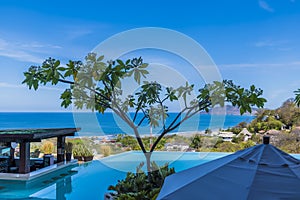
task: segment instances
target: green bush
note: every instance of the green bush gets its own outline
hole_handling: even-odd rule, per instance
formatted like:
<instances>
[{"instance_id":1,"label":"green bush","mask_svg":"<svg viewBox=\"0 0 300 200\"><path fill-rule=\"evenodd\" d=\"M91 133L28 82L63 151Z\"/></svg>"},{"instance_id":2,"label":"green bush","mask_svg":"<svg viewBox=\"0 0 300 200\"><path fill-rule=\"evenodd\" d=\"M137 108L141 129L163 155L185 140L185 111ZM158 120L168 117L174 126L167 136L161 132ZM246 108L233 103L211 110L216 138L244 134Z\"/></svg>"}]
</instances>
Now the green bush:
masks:
<instances>
[{"instance_id":1,"label":"green bush","mask_svg":"<svg viewBox=\"0 0 300 200\"><path fill-rule=\"evenodd\" d=\"M217 152L234 152L240 150L241 150L240 145L238 144L225 141L225 142L220 143L216 145L216 148L213 148L212 151Z\"/></svg>"},{"instance_id":2,"label":"green bush","mask_svg":"<svg viewBox=\"0 0 300 200\"><path fill-rule=\"evenodd\" d=\"M107 145L102 145L100 148L100 150L104 157L106 157L110 155L111 155L111 147Z\"/></svg>"},{"instance_id":3,"label":"green bush","mask_svg":"<svg viewBox=\"0 0 300 200\"><path fill-rule=\"evenodd\" d=\"M113 195L115 199L122 200L139 200L141 199L146 200L150 200L155 199L159 193L162 186L165 178L169 175L175 173L174 168L169 168L168 164L163 165L165 166L159 167L154 161L151 164L152 171L147 174L143 171L141 169L145 163L141 163L137 168L137 173L128 172L126 178L123 180L119 180L115 186L109 186L108 190L114 191Z\"/></svg>"},{"instance_id":4,"label":"green bush","mask_svg":"<svg viewBox=\"0 0 300 200\"><path fill-rule=\"evenodd\" d=\"M241 134L239 135L238 135L234 137L233 136L232 142L235 143L239 143L244 141L244 137L246 137L242 134Z\"/></svg>"},{"instance_id":5,"label":"green bush","mask_svg":"<svg viewBox=\"0 0 300 200\"><path fill-rule=\"evenodd\" d=\"M88 148L84 146L83 147L83 152L82 156L84 157L88 157L93 156L93 152Z\"/></svg>"},{"instance_id":6,"label":"green bush","mask_svg":"<svg viewBox=\"0 0 300 200\"><path fill-rule=\"evenodd\" d=\"M73 151L73 156L83 156L81 157L89 156L93 156L93 152L88 148L85 146L81 144L76 144L75 146L74 144Z\"/></svg>"},{"instance_id":7,"label":"green bush","mask_svg":"<svg viewBox=\"0 0 300 200\"><path fill-rule=\"evenodd\" d=\"M83 156L83 147L84 149L83 145L79 144L75 144L72 151L73 152L73 156Z\"/></svg>"},{"instance_id":8,"label":"green bush","mask_svg":"<svg viewBox=\"0 0 300 200\"><path fill-rule=\"evenodd\" d=\"M198 149L202 146L202 140L203 140L201 135L197 134L196 133L192 139L190 146L191 148Z\"/></svg>"},{"instance_id":9,"label":"green bush","mask_svg":"<svg viewBox=\"0 0 300 200\"><path fill-rule=\"evenodd\" d=\"M41 149L44 154L52 154L54 150L54 144L53 143L49 141L45 141L42 145Z\"/></svg>"}]
</instances>

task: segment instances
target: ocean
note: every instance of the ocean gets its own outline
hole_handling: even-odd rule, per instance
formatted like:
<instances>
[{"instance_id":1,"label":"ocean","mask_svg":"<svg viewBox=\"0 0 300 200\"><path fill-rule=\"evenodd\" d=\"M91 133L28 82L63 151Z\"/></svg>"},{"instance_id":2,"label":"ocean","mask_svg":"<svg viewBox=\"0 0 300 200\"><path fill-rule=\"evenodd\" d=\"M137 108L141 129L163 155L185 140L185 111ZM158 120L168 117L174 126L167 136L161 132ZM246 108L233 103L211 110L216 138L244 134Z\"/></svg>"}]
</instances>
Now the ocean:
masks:
<instances>
[{"instance_id":1,"label":"ocean","mask_svg":"<svg viewBox=\"0 0 300 200\"><path fill-rule=\"evenodd\" d=\"M88 112L90 113L54 112L24 112L20 113L14 112L8 112L4 113L0 113L0 130L11 129L40 128L59 128L80 127L82 131L78 132L78 136L96 136L111 135L123 133L132 134L132 129L113 113L106 113L104 114ZM225 115L220 115L198 114L183 123L176 129L171 132L188 132L203 131L208 128L213 130L221 128L227 128L232 127L241 122L251 122L254 118L254 116ZM150 134L150 128L146 120L139 129L140 133L145 134ZM177 113L170 113L169 118L171 118L165 122L167 127L175 117ZM152 128L152 134L159 134L162 129L162 126ZM141 119L141 115L139 115L137 119ZM134 116L131 113L130 117Z\"/></svg>"}]
</instances>

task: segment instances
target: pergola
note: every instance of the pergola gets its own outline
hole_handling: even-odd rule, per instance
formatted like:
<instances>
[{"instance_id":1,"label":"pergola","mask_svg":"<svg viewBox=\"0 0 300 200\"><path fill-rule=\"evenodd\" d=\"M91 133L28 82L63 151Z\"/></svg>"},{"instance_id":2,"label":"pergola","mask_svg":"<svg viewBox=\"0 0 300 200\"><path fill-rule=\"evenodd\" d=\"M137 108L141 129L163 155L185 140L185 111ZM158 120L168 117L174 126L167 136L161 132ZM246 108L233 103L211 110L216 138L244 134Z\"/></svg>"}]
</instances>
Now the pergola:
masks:
<instances>
[{"instance_id":1,"label":"pergola","mask_svg":"<svg viewBox=\"0 0 300 200\"><path fill-rule=\"evenodd\" d=\"M7 130L0 130L0 142L3 142L11 144L12 142L16 142L20 144L20 160L19 173L21 174L30 173L30 142L41 142L42 139L53 138L57 137L57 163L64 162L65 158L65 136L74 136L76 132L80 130L79 128L50 128L48 129L29 129ZM11 153L11 159L13 159L13 153Z\"/></svg>"}]
</instances>

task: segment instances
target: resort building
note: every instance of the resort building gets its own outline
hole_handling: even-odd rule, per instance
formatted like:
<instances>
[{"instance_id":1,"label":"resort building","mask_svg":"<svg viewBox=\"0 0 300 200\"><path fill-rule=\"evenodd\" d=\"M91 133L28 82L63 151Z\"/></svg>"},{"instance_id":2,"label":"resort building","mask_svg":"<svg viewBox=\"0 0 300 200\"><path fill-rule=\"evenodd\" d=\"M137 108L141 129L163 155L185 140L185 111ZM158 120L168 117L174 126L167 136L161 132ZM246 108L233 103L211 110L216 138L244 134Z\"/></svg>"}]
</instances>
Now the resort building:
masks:
<instances>
[{"instance_id":1,"label":"resort building","mask_svg":"<svg viewBox=\"0 0 300 200\"><path fill-rule=\"evenodd\" d=\"M240 136L243 135L244 137L244 141L248 141L250 138L251 140L251 138L253 134L248 131L247 128L243 128L242 131L236 136Z\"/></svg>"},{"instance_id":2,"label":"resort building","mask_svg":"<svg viewBox=\"0 0 300 200\"><path fill-rule=\"evenodd\" d=\"M233 137L237 136L232 132L220 131L218 135L218 137L222 138L223 141L227 141L231 142L233 138Z\"/></svg>"},{"instance_id":3,"label":"resort building","mask_svg":"<svg viewBox=\"0 0 300 200\"><path fill-rule=\"evenodd\" d=\"M165 147L166 151L187 151L189 149L189 145L185 143L169 143L165 144Z\"/></svg>"},{"instance_id":4,"label":"resort building","mask_svg":"<svg viewBox=\"0 0 300 200\"><path fill-rule=\"evenodd\" d=\"M1 143L0 148L0 179L5 180L29 180L35 177L38 177L42 174L38 173L46 174L53 171L72 165L78 162L65 162L65 138L68 136L74 136L79 129L73 128L60 128L56 129L34 129L12 130L0 130L0 139ZM42 140L49 138L57 138L57 156L54 162L54 156L46 155L42 158L32 158L31 156L35 152L30 152L30 143L35 142L41 142ZM15 149L19 144L19 157L15 157Z\"/></svg>"}]
</instances>

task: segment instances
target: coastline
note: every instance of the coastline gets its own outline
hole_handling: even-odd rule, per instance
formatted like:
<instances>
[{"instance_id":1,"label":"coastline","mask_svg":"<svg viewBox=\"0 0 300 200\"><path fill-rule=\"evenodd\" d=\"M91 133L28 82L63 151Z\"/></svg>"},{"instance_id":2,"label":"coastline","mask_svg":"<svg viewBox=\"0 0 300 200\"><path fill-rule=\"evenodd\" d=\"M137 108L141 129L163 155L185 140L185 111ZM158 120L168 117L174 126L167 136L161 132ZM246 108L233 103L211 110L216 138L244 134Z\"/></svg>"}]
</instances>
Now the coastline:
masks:
<instances>
[{"instance_id":1,"label":"coastline","mask_svg":"<svg viewBox=\"0 0 300 200\"><path fill-rule=\"evenodd\" d=\"M8 113L0 112L0 125L1 129L47 128L55 128L78 127L83 128L79 135L85 135L89 136L96 135L103 135L101 136L130 133L131 129L123 122L116 118L112 113L98 114L92 115L89 113L79 113L74 117L72 112L53 112L49 113L39 112L12 112ZM221 128L225 129L229 127L232 127L243 121L249 122L255 117L251 116L228 115L224 116L218 115L212 115L205 113L207 114L199 114L188 120L181 125L180 128L174 130L171 134L178 133L196 132L200 132L204 131L208 128L212 130L217 130ZM147 123L141 125L140 133L146 133L140 135L145 135L150 132L150 128ZM153 128L153 134L161 132L161 130L157 128ZM177 113L170 113L171 119Z\"/></svg>"}]
</instances>

